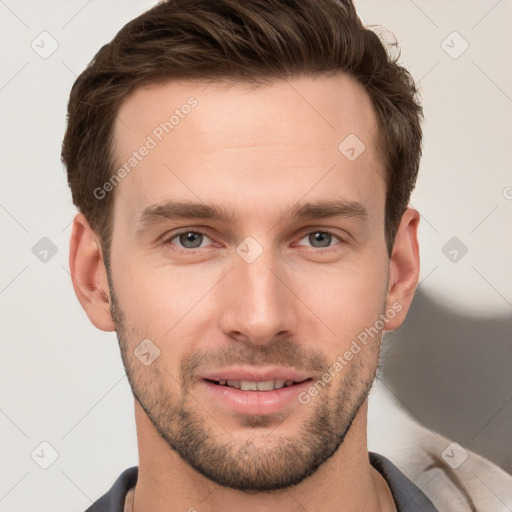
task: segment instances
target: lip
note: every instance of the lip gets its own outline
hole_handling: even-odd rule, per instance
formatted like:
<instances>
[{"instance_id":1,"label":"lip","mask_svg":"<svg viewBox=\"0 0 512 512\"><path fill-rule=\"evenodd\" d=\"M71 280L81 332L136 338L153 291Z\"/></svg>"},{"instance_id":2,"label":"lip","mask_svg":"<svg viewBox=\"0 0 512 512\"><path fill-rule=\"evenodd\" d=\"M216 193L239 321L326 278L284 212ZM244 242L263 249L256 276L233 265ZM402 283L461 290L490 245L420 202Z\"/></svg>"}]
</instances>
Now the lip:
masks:
<instances>
[{"instance_id":1,"label":"lip","mask_svg":"<svg viewBox=\"0 0 512 512\"><path fill-rule=\"evenodd\" d=\"M301 382L312 377L311 374L296 371L292 368L276 367L257 368L239 367L233 367L222 370L218 370L211 372L204 373L200 377L204 379L216 381L227 380L233 380L264 381L275 379L290 380L297 382Z\"/></svg>"},{"instance_id":2,"label":"lip","mask_svg":"<svg viewBox=\"0 0 512 512\"><path fill-rule=\"evenodd\" d=\"M255 369L241 368L231 368L203 374L199 384L207 396L222 407L239 414L254 415L267 415L282 412L291 407L300 405L298 395L311 385L312 377L289 368L281 368L276 367ZM270 391L246 391L232 387L217 384L212 381L231 380L265 381L272 379L293 380L297 384Z\"/></svg>"}]
</instances>

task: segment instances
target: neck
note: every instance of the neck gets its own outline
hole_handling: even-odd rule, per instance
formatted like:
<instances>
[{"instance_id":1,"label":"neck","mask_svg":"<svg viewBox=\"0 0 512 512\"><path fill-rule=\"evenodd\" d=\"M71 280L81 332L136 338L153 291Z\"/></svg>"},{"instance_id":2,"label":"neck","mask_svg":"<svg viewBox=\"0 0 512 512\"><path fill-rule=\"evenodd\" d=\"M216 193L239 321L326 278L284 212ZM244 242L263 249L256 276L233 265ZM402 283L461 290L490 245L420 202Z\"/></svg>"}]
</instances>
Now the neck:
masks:
<instances>
[{"instance_id":1,"label":"neck","mask_svg":"<svg viewBox=\"0 0 512 512\"><path fill-rule=\"evenodd\" d=\"M138 479L135 491L133 512L149 510L153 512L186 511L214 512L220 510L224 512L259 512L271 509L286 512L311 511L334 512L342 509L346 512L365 510L388 512L396 511L390 491L384 479L369 463L366 438L367 404L363 405L354 420L341 446L333 456L318 468L315 473L296 485L279 491L255 493L246 493L220 486L199 474L177 455L160 436L139 404L135 401L135 411L139 451L139 466Z\"/></svg>"}]
</instances>

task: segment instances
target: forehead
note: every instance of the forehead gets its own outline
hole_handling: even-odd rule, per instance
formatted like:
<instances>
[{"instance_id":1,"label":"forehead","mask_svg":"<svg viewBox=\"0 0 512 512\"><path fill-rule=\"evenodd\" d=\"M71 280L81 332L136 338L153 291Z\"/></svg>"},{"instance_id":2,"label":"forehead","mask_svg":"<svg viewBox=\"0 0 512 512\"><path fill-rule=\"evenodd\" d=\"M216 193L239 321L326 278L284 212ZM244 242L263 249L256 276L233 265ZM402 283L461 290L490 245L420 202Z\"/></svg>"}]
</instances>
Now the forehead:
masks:
<instances>
[{"instance_id":1,"label":"forehead","mask_svg":"<svg viewBox=\"0 0 512 512\"><path fill-rule=\"evenodd\" d=\"M295 202L306 196L309 202L317 197L361 202L366 197L370 209L382 206L385 193L384 170L377 147L377 121L371 101L361 85L347 75L342 74L332 77L299 77L276 81L256 87L232 83L198 83L183 81L173 81L136 89L121 105L114 127L114 154L118 169L124 168L123 177L115 185L115 213L135 222L138 214L150 206L171 198L199 202L229 203L229 208L255 218L273 215L283 204ZM264 205L261 212L254 208L256 204Z\"/></svg>"}]
</instances>

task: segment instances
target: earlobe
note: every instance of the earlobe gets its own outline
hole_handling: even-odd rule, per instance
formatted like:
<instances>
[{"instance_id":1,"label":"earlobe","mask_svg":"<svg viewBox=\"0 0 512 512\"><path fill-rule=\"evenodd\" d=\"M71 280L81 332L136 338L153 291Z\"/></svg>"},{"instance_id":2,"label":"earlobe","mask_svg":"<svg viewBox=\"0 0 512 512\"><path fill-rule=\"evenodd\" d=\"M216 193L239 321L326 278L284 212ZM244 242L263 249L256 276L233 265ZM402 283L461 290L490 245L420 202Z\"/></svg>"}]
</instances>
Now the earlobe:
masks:
<instances>
[{"instance_id":1,"label":"earlobe","mask_svg":"<svg viewBox=\"0 0 512 512\"><path fill-rule=\"evenodd\" d=\"M417 210L409 207L403 215L395 237L394 244L390 260L387 301L386 306L386 311L393 310L395 314L386 324L385 330L392 330L398 328L402 323L411 304L418 281L420 262L417 232L420 216Z\"/></svg>"},{"instance_id":2,"label":"earlobe","mask_svg":"<svg viewBox=\"0 0 512 512\"><path fill-rule=\"evenodd\" d=\"M110 293L105 266L104 265L98 238L94 231L90 226L83 214L79 213L74 217L70 245L69 263L74 291L79 301L92 323L99 329L106 331L116 330L110 312Z\"/></svg>"}]
</instances>

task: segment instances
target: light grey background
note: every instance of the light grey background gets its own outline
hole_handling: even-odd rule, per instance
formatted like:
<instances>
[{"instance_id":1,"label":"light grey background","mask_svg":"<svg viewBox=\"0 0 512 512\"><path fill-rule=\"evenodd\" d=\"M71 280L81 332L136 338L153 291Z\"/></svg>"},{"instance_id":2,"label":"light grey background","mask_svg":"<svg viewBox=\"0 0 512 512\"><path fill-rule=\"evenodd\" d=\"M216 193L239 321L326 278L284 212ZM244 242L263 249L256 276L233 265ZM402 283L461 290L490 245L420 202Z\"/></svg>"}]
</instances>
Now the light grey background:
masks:
<instances>
[{"instance_id":1,"label":"light grey background","mask_svg":"<svg viewBox=\"0 0 512 512\"><path fill-rule=\"evenodd\" d=\"M153 5L155 1L115 0L22 1L0 0L0 43L3 51L0 69L0 174L0 218L2 261L0 268L0 299L2 346L0 362L0 511L83 511L109 487L121 471L138 462L132 396L122 367L115 334L97 331L89 322L73 293L67 262L71 220L75 212L60 159L60 148L65 126L66 105L72 83L96 52L129 20ZM426 116L424 150L419 181L411 203L423 214L420 232L422 264L421 284L406 325L387 340L388 347L382 359L383 380L418 421L512 471L512 384L511 380L512 244L512 68L510 64L512 8L511 0L450 1L432 0L359 0L356 5L366 24L383 24L396 35L402 49L401 60L419 82ZM52 242L57 252L40 261L44 247L35 245L45 236ZM51 449L39 443L48 442L59 456L47 470L36 463L50 462ZM59 46L47 59L39 55L50 50L54 40Z\"/></svg>"}]
</instances>

